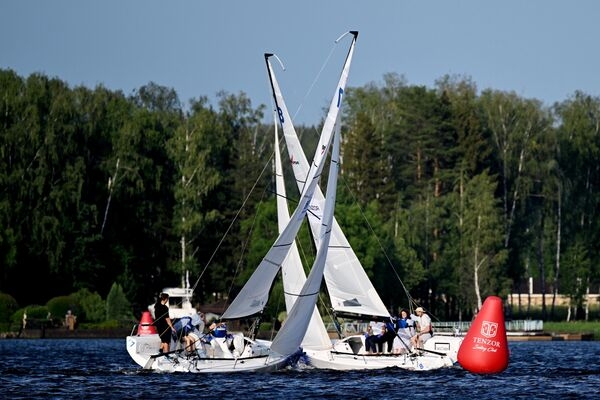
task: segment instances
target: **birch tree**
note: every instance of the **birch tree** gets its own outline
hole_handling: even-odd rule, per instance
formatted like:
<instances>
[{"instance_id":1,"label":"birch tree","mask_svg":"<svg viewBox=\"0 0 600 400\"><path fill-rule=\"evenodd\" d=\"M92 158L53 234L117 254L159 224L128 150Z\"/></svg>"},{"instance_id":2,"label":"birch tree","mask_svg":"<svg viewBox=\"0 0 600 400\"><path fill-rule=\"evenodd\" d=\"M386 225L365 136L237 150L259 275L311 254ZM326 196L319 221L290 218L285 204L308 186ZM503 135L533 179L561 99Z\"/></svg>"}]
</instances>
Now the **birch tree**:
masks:
<instances>
[{"instance_id":1,"label":"birch tree","mask_svg":"<svg viewBox=\"0 0 600 400\"><path fill-rule=\"evenodd\" d=\"M496 184L486 172L467 180L460 200L464 205L462 212L460 229L464 252L463 264L465 284L463 288L469 287L472 292L474 301L473 306L475 310L481 309L483 298L489 295L503 295L507 289L507 283L503 277L502 271L506 260L507 252L503 247L501 229L499 229L502 223L500 209L494 196Z\"/></svg>"}]
</instances>

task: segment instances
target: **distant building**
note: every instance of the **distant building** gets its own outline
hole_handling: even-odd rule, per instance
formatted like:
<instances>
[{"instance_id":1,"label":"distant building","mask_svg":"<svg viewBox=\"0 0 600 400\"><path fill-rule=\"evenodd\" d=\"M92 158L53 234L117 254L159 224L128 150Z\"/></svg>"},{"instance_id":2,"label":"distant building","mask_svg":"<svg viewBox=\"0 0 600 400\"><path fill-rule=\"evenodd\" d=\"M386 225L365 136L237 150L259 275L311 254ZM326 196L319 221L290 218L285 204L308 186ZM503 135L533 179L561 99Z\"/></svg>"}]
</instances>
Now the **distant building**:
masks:
<instances>
[{"instance_id":1,"label":"distant building","mask_svg":"<svg viewBox=\"0 0 600 400\"><path fill-rule=\"evenodd\" d=\"M519 294L522 305L526 305L530 301L532 306L542 306L542 298L545 297L545 302L547 306L551 304L553 297L553 288L547 284L545 288L545 296L542 296L542 286L538 279L534 280L531 276L528 281L520 286L516 292L508 295L508 302L515 307L519 302ZM595 305L600 306L600 287L596 287L593 293L588 294L586 300L589 305ZM568 296L560 294L560 290L556 297L556 306L569 306L570 300Z\"/></svg>"}]
</instances>

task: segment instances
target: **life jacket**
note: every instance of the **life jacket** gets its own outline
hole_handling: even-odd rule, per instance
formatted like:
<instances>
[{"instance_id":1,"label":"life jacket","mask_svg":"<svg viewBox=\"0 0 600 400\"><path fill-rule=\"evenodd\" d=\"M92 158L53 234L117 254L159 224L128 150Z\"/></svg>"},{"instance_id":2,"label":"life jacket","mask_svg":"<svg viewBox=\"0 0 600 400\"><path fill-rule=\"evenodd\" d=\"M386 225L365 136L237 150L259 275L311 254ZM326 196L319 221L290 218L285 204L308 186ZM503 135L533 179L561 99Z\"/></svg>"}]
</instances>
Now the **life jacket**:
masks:
<instances>
[{"instance_id":1,"label":"life jacket","mask_svg":"<svg viewBox=\"0 0 600 400\"><path fill-rule=\"evenodd\" d=\"M180 334L184 336L186 335L193 330L193 326L191 321L191 317L186 316L181 318L175 322L174 327L178 334Z\"/></svg>"},{"instance_id":2,"label":"life jacket","mask_svg":"<svg viewBox=\"0 0 600 400\"><path fill-rule=\"evenodd\" d=\"M393 323L394 322L388 321L385 323L386 331L389 333L395 333L396 330Z\"/></svg>"},{"instance_id":3,"label":"life jacket","mask_svg":"<svg viewBox=\"0 0 600 400\"><path fill-rule=\"evenodd\" d=\"M225 324L221 324L215 328L213 332L213 336L219 338L223 338L227 336L227 328Z\"/></svg>"}]
</instances>

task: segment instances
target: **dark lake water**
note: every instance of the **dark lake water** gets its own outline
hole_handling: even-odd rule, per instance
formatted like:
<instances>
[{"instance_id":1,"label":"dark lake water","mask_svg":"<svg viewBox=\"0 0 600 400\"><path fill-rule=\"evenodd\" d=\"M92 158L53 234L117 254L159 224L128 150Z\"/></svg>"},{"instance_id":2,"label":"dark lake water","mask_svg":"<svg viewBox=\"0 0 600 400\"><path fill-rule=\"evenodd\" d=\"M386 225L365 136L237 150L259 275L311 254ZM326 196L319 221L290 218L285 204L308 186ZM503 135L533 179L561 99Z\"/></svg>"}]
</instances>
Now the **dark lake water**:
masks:
<instances>
[{"instance_id":1,"label":"dark lake water","mask_svg":"<svg viewBox=\"0 0 600 400\"><path fill-rule=\"evenodd\" d=\"M392 399L468 399L486 400L511 398L528 399L569 399L600 398L600 342L509 342L510 360L508 369L498 375L475 375L459 367L427 372L415 372L399 370L360 372L339 372L304 369L283 371L265 374L169 374L143 371L131 361L125 349L125 338L93 340L79 339L12 339L0 340L0 389L2 399L54 399L71 398L94 399L190 399L211 397L215 399Z\"/></svg>"}]
</instances>

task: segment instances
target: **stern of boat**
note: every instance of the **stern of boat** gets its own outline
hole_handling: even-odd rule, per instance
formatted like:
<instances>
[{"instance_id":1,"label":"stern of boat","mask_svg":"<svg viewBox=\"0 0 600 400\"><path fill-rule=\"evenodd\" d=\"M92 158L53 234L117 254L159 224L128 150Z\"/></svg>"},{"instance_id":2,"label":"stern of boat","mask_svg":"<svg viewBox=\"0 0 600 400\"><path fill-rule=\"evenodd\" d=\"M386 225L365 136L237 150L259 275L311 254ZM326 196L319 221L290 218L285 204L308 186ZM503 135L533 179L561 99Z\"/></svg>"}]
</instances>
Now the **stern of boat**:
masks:
<instances>
[{"instance_id":1,"label":"stern of boat","mask_svg":"<svg viewBox=\"0 0 600 400\"><path fill-rule=\"evenodd\" d=\"M425 342L423 348L430 351L438 353L444 353L453 363L457 363L457 357L458 351L463 340L463 337L457 336L434 335L433 337Z\"/></svg>"},{"instance_id":2,"label":"stern of boat","mask_svg":"<svg viewBox=\"0 0 600 400\"><path fill-rule=\"evenodd\" d=\"M134 335L126 337L126 345L127 351L133 360L140 366L144 367L152 355L159 353L161 341L157 333L143 336Z\"/></svg>"}]
</instances>

